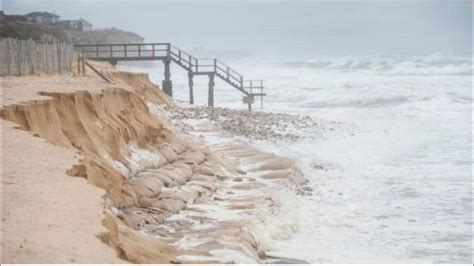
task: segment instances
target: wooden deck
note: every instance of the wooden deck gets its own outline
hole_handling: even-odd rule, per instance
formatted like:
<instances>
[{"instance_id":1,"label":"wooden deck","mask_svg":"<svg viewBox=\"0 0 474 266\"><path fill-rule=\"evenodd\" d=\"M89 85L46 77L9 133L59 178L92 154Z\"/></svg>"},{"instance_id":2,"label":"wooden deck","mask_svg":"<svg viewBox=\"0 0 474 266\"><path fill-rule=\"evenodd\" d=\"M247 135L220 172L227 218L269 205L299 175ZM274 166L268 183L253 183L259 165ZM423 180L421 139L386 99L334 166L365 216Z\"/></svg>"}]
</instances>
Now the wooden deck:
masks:
<instances>
[{"instance_id":1,"label":"wooden deck","mask_svg":"<svg viewBox=\"0 0 474 266\"><path fill-rule=\"evenodd\" d=\"M173 95L170 68L170 63L173 62L188 72L190 103L194 105L193 84L194 86L193 77L197 75L206 75L209 77L208 106L214 106L214 80L216 76L244 94L243 101L247 104L250 111L255 97L259 95L263 107L264 88L262 80L244 80L242 75L224 63L217 59L199 59L174 46L169 43L141 43L139 44L106 44L74 45L75 49L79 50L84 57L88 59L108 61L115 65L119 61L135 61L158 60L163 61L164 65L164 79L162 83L162 87L164 92L171 96Z\"/></svg>"}]
</instances>

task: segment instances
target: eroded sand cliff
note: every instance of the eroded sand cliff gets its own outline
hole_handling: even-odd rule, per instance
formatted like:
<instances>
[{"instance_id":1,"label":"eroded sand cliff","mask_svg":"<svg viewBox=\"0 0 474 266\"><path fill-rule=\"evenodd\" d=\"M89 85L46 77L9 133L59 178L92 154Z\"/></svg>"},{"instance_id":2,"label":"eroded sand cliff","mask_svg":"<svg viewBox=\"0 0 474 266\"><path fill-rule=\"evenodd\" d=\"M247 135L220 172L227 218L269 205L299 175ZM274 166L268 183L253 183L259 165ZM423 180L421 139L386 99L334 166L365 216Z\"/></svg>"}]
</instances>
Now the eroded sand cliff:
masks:
<instances>
[{"instance_id":1,"label":"eroded sand cliff","mask_svg":"<svg viewBox=\"0 0 474 266\"><path fill-rule=\"evenodd\" d=\"M142 74L123 73L98 64L113 82L107 84L91 74L85 77L75 77L70 75L5 78L2 85L3 101L1 114L3 128L2 191L4 198L2 215L3 255L2 262L118 262L107 247L89 236L96 236L115 251L119 258L125 261L142 263L233 262L263 262L268 258L259 240L247 227L260 211L279 207L269 192L273 186L295 186L306 181L292 160L259 151L243 143L221 143L207 147L197 138L185 130L176 127L167 119L169 110L176 105ZM30 163L28 152L8 145L15 142L22 143L37 142L34 147L46 149L43 155L32 155L33 159L44 156L41 167ZM61 230L50 229L44 224L35 224L36 216L47 215ZM58 190L67 190L53 193L58 206L48 201L49 188L36 195L50 183ZM16 198L29 201L32 206L23 206L17 202L8 200ZM61 247L58 251L45 254L44 246ZM71 176L82 177L102 191L77 178L61 176L64 172ZM74 227L67 218L60 220L70 212L75 219ZM46 200L40 207L35 200L35 196ZM70 239L64 239L66 228L71 228ZM53 182L54 178L66 183L59 186ZM57 239L56 244L46 243L49 239ZM101 231L98 222L102 220L105 227ZM32 168L27 171L18 171L19 167ZM85 238L75 238L75 230ZM19 232L21 223L28 229ZM21 131L15 130L10 122L14 123ZM15 182L22 182L25 186L17 186ZM44 211L30 211L36 207ZM75 247L72 256L69 247Z\"/></svg>"}]
</instances>

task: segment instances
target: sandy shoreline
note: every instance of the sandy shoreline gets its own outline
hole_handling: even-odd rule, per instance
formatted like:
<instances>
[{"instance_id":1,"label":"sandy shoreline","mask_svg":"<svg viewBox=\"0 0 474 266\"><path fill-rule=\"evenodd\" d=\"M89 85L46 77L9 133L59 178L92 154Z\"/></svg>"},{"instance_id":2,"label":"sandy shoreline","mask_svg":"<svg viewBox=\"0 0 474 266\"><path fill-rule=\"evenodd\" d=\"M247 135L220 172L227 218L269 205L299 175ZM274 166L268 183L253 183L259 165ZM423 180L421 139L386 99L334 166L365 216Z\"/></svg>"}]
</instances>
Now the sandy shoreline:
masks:
<instances>
[{"instance_id":1,"label":"sandy shoreline","mask_svg":"<svg viewBox=\"0 0 474 266\"><path fill-rule=\"evenodd\" d=\"M101 224L104 203L102 190L89 184L82 179L69 176L65 172L82 157L74 150L52 145L46 142L35 133L16 129L19 125L1 119L0 123L2 128L1 156L2 226L2 263L85 263L90 262L123 263L112 250L103 244L96 236L105 229ZM71 92L79 84L100 90L104 85L94 77L75 78L68 75L9 77L2 79L2 108L9 105L36 100L45 100L49 98L36 93L41 90Z\"/></svg>"},{"instance_id":2,"label":"sandy shoreline","mask_svg":"<svg viewBox=\"0 0 474 266\"><path fill-rule=\"evenodd\" d=\"M289 194L306 182L301 172L292 160L256 150L243 142L225 142L216 139L213 145L205 144L198 132L204 131L219 135L226 134L293 140L298 138L291 126L293 120L313 131L319 124L308 118L256 113L248 127L242 127L245 115L226 109L179 108L143 75L119 72L97 63L113 81L111 85L90 74L84 78L67 75L6 78L2 81L2 145L2 197L3 201L2 220L2 262L96 262L117 262L124 261L144 263L183 262L242 262L255 263L284 261L292 263L296 260L267 256L268 249L249 226L261 212L270 213L280 207L271 194L276 189L286 189ZM202 117L201 112L216 119L227 117L221 128L196 124ZM270 126L277 120L283 122L274 128ZM43 239L53 239L46 246Z\"/></svg>"}]
</instances>

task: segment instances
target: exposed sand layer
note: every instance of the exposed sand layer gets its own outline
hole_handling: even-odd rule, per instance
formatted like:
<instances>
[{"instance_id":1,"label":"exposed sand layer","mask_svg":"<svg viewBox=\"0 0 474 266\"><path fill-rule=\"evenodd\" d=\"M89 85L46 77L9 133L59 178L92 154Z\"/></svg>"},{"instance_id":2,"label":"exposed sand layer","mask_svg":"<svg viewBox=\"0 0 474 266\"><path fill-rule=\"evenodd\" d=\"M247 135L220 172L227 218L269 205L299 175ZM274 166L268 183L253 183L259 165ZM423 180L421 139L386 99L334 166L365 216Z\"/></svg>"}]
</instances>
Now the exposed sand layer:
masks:
<instances>
[{"instance_id":1,"label":"exposed sand layer","mask_svg":"<svg viewBox=\"0 0 474 266\"><path fill-rule=\"evenodd\" d=\"M294 186L306 182L292 160L260 152L242 143L229 143L207 147L196 138L179 130L167 118L174 105L145 75L117 72L97 63L114 83L108 84L100 81L97 77L49 76L6 79L1 91L8 101L3 103L0 117L49 142L43 142L27 133L14 130L4 121L4 156L13 160L2 158L3 238L3 262L112 262L119 261L94 237L100 230L98 223L102 218L107 231L99 234L100 239L115 250L121 259L139 263L234 262L263 262L267 259L264 249L246 227L260 208L279 208L266 192L274 185ZM105 200L100 199L100 191L78 178L65 176L65 171L69 175L81 177L105 191ZM25 153L20 147L28 147L33 151ZM99 217L102 210L105 216Z\"/></svg>"}]
</instances>

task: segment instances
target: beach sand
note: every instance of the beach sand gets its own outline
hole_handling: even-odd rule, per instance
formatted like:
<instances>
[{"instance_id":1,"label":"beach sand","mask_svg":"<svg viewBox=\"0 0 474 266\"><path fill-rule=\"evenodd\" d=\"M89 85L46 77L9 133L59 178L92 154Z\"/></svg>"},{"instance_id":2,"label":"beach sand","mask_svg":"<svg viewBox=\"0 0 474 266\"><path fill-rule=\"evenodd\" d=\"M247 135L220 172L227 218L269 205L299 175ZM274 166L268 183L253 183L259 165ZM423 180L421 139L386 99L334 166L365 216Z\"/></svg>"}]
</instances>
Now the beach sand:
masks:
<instances>
[{"instance_id":1,"label":"beach sand","mask_svg":"<svg viewBox=\"0 0 474 266\"><path fill-rule=\"evenodd\" d=\"M110 248L103 244L97 236L104 228L101 223L104 205L103 190L89 184L84 179L69 176L65 173L73 165L77 163L80 156L76 150L70 149L49 144L33 132L18 130L18 125L1 119L1 169L2 243L1 263L123 263ZM63 92L73 92L79 85L99 91L107 85L93 77L73 77L69 75L43 75L45 76L2 77L1 96L3 108L8 105L24 103L34 100L45 100L49 98L38 94L39 91Z\"/></svg>"},{"instance_id":2,"label":"beach sand","mask_svg":"<svg viewBox=\"0 0 474 266\"><path fill-rule=\"evenodd\" d=\"M293 160L260 151L241 141L223 141L218 137L213 144L205 143L199 136L199 131L213 132L217 135L239 132L239 124L228 124L225 129L184 122L186 111L178 106L144 75L119 72L104 63L94 63L113 83L106 83L90 72L84 77L71 74L2 78L2 186L2 263L112 263L123 262L154 263L182 263L205 262L218 263L241 262L255 263L270 262L296 262L289 259L268 257L266 248L249 226L255 221L258 213L280 207L270 193L277 188L296 190L307 182ZM270 127L260 128L246 129L245 134L293 139L298 138L289 132L274 132ZM243 114L232 114L234 121L243 120ZM308 126L315 122L303 117Z\"/></svg>"}]
</instances>

